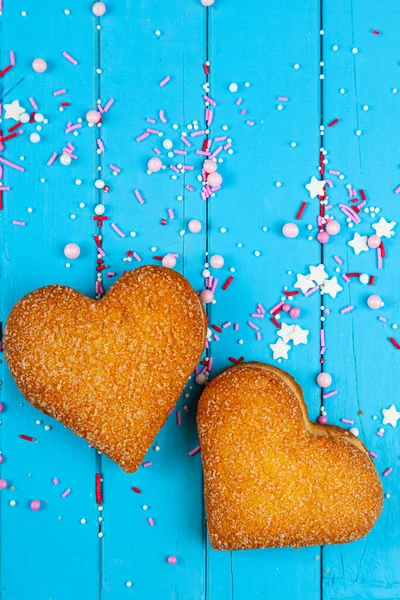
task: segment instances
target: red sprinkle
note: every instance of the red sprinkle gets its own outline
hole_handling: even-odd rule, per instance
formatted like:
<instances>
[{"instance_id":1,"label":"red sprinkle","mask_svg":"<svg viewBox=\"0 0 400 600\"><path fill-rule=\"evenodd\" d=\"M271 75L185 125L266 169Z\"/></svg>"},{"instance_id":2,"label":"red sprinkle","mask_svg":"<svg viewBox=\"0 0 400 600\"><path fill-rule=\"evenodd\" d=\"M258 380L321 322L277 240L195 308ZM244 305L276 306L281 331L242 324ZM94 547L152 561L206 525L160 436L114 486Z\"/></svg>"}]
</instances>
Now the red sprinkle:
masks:
<instances>
[{"instance_id":1,"label":"red sprinkle","mask_svg":"<svg viewBox=\"0 0 400 600\"><path fill-rule=\"evenodd\" d=\"M287 296L293 296L298 294L300 292L298 291L284 291L284 294Z\"/></svg>"},{"instance_id":2,"label":"red sprinkle","mask_svg":"<svg viewBox=\"0 0 400 600\"><path fill-rule=\"evenodd\" d=\"M271 320L273 324L277 326L275 327L281 328L281 324L273 317L272 316L270 320Z\"/></svg>"},{"instance_id":3,"label":"red sprinkle","mask_svg":"<svg viewBox=\"0 0 400 600\"><path fill-rule=\"evenodd\" d=\"M222 328L218 327L220 326L215 325L211 325L212 328L218 332L221 333L223 332Z\"/></svg>"},{"instance_id":4,"label":"red sprinkle","mask_svg":"<svg viewBox=\"0 0 400 600\"><path fill-rule=\"evenodd\" d=\"M236 364L241 363L243 360L244 362L244 357L242 356L238 359L237 359L233 357L229 357L229 361L230 361Z\"/></svg>"},{"instance_id":5,"label":"red sprinkle","mask_svg":"<svg viewBox=\"0 0 400 600\"><path fill-rule=\"evenodd\" d=\"M210 72L209 65L208 66L205 62L203 65L203 68L204 72L207 76Z\"/></svg>"},{"instance_id":6,"label":"red sprinkle","mask_svg":"<svg viewBox=\"0 0 400 600\"><path fill-rule=\"evenodd\" d=\"M20 434L20 438L30 442L34 441L34 438L33 437L22 434Z\"/></svg>"},{"instance_id":7,"label":"red sprinkle","mask_svg":"<svg viewBox=\"0 0 400 600\"><path fill-rule=\"evenodd\" d=\"M296 216L296 219L299 220L300 220L308 204L307 202L303 202L301 205L299 210Z\"/></svg>"},{"instance_id":8,"label":"red sprinkle","mask_svg":"<svg viewBox=\"0 0 400 600\"><path fill-rule=\"evenodd\" d=\"M382 240L380 244L381 254L382 258L385 258L386 256L385 248L383 243Z\"/></svg>"},{"instance_id":9,"label":"red sprinkle","mask_svg":"<svg viewBox=\"0 0 400 600\"><path fill-rule=\"evenodd\" d=\"M366 195L363 189L360 189L360 194L363 201L367 200L366 199Z\"/></svg>"},{"instance_id":10,"label":"red sprinkle","mask_svg":"<svg viewBox=\"0 0 400 600\"><path fill-rule=\"evenodd\" d=\"M371 287L373 285L375 280L375 276L373 275L372 276L371 275L368 283Z\"/></svg>"},{"instance_id":11,"label":"red sprinkle","mask_svg":"<svg viewBox=\"0 0 400 600\"><path fill-rule=\"evenodd\" d=\"M400 344L392 337L390 337L389 340L397 349L400 349Z\"/></svg>"},{"instance_id":12,"label":"red sprinkle","mask_svg":"<svg viewBox=\"0 0 400 600\"><path fill-rule=\"evenodd\" d=\"M375 35L380 35L380 31L374 29L373 31L372 29L372 33Z\"/></svg>"},{"instance_id":13,"label":"red sprinkle","mask_svg":"<svg viewBox=\"0 0 400 600\"><path fill-rule=\"evenodd\" d=\"M142 492L141 491L140 489L136 487L132 487L132 490L136 493L138 494Z\"/></svg>"},{"instance_id":14,"label":"red sprinkle","mask_svg":"<svg viewBox=\"0 0 400 600\"><path fill-rule=\"evenodd\" d=\"M0 78L4 76L7 72L13 68L13 65L9 65L6 67L1 71L0 72Z\"/></svg>"},{"instance_id":15,"label":"red sprinkle","mask_svg":"<svg viewBox=\"0 0 400 600\"><path fill-rule=\"evenodd\" d=\"M9 134L10 133L14 131L20 126L22 125L22 122L20 121L18 122L13 126L8 129Z\"/></svg>"},{"instance_id":16,"label":"red sprinkle","mask_svg":"<svg viewBox=\"0 0 400 600\"><path fill-rule=\"evenodd\" d=\"M339 119L337 118L335 119L328 124L328 127L332 127L333 126L339 122Z\"/></svg>"},{"instance_id":17,"label":"red sprinkle","mask_svg":"<svg viewBox=\"0 0 400 600\"><path fill-rule=\"evenodd\" d=\"M95 478L96 503L101 504L103 500L103 495L101 489L101 475L98 473L96 473Z\"/></svg>"},{"instance_id":18,"label":"red sprinkle","mask_svg":"<svg viewBox=\"0 0 400 600\"><path fill-rule=\"evenodd\" d=\"M229 276L225 283L223 284L222 289L225 290L227 289L232 282L234 278L233 276Z\"/></svg>"}]
</instances>

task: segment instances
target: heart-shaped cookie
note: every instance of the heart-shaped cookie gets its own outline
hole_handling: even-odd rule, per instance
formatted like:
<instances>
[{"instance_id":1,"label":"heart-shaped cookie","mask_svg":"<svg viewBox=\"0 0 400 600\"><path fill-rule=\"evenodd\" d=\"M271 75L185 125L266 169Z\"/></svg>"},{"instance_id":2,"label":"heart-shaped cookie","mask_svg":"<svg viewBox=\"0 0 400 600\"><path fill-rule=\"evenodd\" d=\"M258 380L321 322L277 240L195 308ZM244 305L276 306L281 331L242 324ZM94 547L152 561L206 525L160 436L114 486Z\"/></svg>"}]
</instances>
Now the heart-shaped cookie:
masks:
<instances>
[{"instance_id":1,"label":"heart-shaped cookie","mask_svg":"<svg viewBox=\"0 0 400 600\"><path fill-rule=\"evenodd\" d=\"M382 507L382 489L378 474L364 445L350 433L338 427L317 425L309 421L301 389L290 375L272 366L254 362L232 367L215 378L205 389L200 400L197 416L204 474L206 513L210 540L213 548L225 550L291 546L295 547L350 542L362 537L370 530L380 515Z\"/></svg>"},{"instance_id":2,"label":"heart-shaped cookie","mask_svg":"<svg viewBox=\"0 0 400 600\"><path fill-rule=\"evenodd\" d=\"M206 327L204 310L198 296L184 277L175 271L155 266L144 266L123 274L102 300L95 301L70 288L58 285L41 288L22 298L13 308L7 322L5 332L5 355L11 372L20 390L29 402L63 423L118 463L127 472L135 471L183 389L198 362L205 344Z\"/></svg>"}]
</instances>

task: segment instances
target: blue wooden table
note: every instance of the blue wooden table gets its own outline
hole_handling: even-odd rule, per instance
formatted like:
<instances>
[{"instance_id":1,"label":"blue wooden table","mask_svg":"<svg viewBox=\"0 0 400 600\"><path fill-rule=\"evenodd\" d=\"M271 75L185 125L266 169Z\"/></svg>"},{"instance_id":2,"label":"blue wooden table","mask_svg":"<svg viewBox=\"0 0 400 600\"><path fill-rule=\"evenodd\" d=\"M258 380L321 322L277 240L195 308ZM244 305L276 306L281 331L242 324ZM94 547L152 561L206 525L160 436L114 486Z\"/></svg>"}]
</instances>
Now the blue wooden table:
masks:
<instances>
[{"instance_id":1,"label":"blue wooden table","mask_svg":"<svg viewBox=\"0 0 400 600\"><path fill-rule=\"evenodd\" d=\"M375 249L357 255L348 244L356 234L369 237L381 216L389 222L398 220L400 74L398 51L400 8L390 1L337 0L263 1L218 0L207 9L197 0L109 0L105 16L95 17L87 0L4 0L0 26L2 139L16 132L0 152L3 161L1 228L1 318L3 325L12 306L25 293L49 283L64 283L94 297L97 274L95 234L101 232L107 267L102 274L105 289L125 270L142 263L160 263L153 257L177 253L177 267L199 291L204 288L203 272L211 254L223 254L225 266L212 274L218 278L214 304L208 306L209 323L223 329L222 334L213 329L207 357L213 359L211 377L229 364L229 357L273 362L270 344L276 343L276 325L267 318L258 321L260 341L248 323L260 302L267 311L293 290L298 275L321 263L343 289L335 298L317 293L293 296L292 305L301 309L298 325L309 331L308 344L290 348L289 358L279 363L302 384L311 419L316 420L323 404L329 422L343 425L342 418L353 422L365 444L375 454L378 471L393 470L383 481L386 505L378 523L366 539L346 546L217 553L209 547L204 513L200 454L187 454L198 445L194 415L200 388L192 381L147 455L153 466L129 475L76 436L26 403L2 363L1 476L8 484L0 492L1 600L119 600L123 598L191 600L400 599L398 462L400 454L399 431L382 423L382 409L399 402L399 352L389 339L400 341L397 331L400 246L395 239L383 238L385 255L379 268ZM211 147L226 146L218 155L223 187L206 200L201 198L201 150L204 139L225 138ZM313 176L327 180L328 212L341 223L341 232L324 245L316 241L320 202L305 187ZM17 126L4 107L17 100L27 113L38 112L45 118ZM146 173L147 162L157 148L167 169L151 176ZM104 110L101 127L88 127L85 115L99 103ZM349 221L338 205L355 206L361 204L359 225ZM314 382L321 368L332 375L333 385L322 391ZM70 241L79 244L82 253L76 261L66 259L62 250ZM93 215L97 204L104 203L107 219L100 231ZM299 237L290 240L282 235L283 224L297 222ZM365 300L374 292L386 303L380 310L370 310ZM71 165L60 164L60 155L69 142L74 148ZM47 72L35 73L30 63L39 56L47 61ZM102 476L103 500L99 505L95 493L95 474ZM208 134L192 135L205 129L205 107L214 110ZM201 233L189 233L188 222L195 218L202 223ZM346 273L368 274L371 285L361 283L358 276L343 278ZM42 503L36 513L29 506L34 498ZM326 351L321 355L321 328L324 332ZM300 220L295 219L303 203L308 203ZM205 106L205 93L218 104ZM176 566L166 562L169 555L177 556ZM234 277L227 290L221 289L228 277ZM145 204L140 204L133 190L139 190ZM239 323L239 330L221 324Z\"/></svg>"}]
</instances>

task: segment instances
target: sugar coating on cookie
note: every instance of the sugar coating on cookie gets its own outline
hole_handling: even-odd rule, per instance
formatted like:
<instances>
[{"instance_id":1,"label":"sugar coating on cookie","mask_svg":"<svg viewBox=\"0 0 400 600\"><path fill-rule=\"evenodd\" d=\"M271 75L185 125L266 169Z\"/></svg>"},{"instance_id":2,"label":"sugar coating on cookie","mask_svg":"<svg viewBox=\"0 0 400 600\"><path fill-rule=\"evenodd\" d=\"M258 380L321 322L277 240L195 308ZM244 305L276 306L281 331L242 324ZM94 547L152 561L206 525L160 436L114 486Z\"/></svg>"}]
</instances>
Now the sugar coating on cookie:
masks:
<instances>
[{"instance_id":1,"label":"sugar coating on cookie","mask_svg":"<svg viewBox=\"0 0 400 600\"><path fill-rule=\"evenodd\" d=\"M41 288L22 298L14 307L7 321L5 332L5 355L11 372L20 390L29 402L63 423L118 463L127 472L135 471L180 395L203 351L206 331L204 310L196 293L182 275L169 269L153 266L144 266L123 274L102 300L95 301L70 288L58 285Z\"/></svg>"},{"instance_id":2,"label":"sugar coating on cookie","mask_svg":"<svg viewBox=\"0 0 400 600\"><path fill-rule=\"evenodd\" d=\"M363 537L374 525L382 510L382 489L378 474L364 445L350 433L338 427L315 425L309 421L301 389L290 375L274 367L260 363L248 363L230 368L213 380L204 391L200 400L197 416L204 474L205 498L208 528L211 545L216 549L226 550L292 546L296 547L349 542Z\"/></svg>"}]
</instances>

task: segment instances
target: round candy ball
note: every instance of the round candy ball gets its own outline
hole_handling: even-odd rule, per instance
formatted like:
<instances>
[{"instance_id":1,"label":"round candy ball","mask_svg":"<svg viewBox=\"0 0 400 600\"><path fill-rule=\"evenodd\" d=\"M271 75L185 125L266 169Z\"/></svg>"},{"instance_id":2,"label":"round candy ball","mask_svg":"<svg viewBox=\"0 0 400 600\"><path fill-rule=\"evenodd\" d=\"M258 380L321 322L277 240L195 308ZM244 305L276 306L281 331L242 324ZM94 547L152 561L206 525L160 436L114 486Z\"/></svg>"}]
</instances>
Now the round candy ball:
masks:
<instances>
[{"instance_id":1,"label":"round candy ball","mask_svg":"<svg viewBox=\"0 0 400 600\"><path fill-rule=\"evenodd\" d=\"M147 164L148 169L153 173L158 172L162 167L162 162L159 158L155 157L154 157L150 159Z\"/></svg>"},{"instance_id":2,"label":"round candy ball","mask_svg":"<svg viewBox=\"0 0 400 600\"><path fill-rule=\"evenodd\" d=\"M222 268L222 267L224 264L224 258L220 255L213 255L210 260L210 266L216 269Z\"/></svg>"},{"instance_id":3,"label":"round candy ball","mask_svg":"<svg viewBox=\"0 0 400 600\"><path fill-rule=\"evenodd\" d=\"M96 215L100 216L104 214L105 210L105 206L103 204L99 204L95 206L94 211Z\"/></svg>"},{"instance_id":4,"label":"round candy ball","mask_svg":"<svg viewBox=\"0 0 400 600\"><path fill-rule=\"evenodd\" d=\"M201 231L202 226L200 221L193 219L195 220L191 220L188 224L189 231L193 233L197 233Z\"/></svg>"},{"instance_id":5,"label":"round candy ball","mask_svg":"<svg viewBox=\"0 0 400 600\"><path fill-rule=\"evenodd\" d=\"M326 226L326 231L329 235L333 235L333 236L339 233L341 227L339 222L335 220L332 220L328 222Z\"/></svg>"},{"instance_id":6,"label":"round candy ball","mask_svg":"<svg viewBox=\"0 0 400 600\"><path fill-rule=\"evenodd\" d=\"M34 132L30 134L30 141L33 143L38 143L40 140L41 139L39 134L35 132Z\"/></svg>"},{"instance_id":7,"label":"round candy ball","mask_svg":"<svg viewBox=\"0 0 400 600\"><path fill-rule=\"evenodd\" d=\"M206 376L202 373L200 373L196 375L195 379L196 383L200 385L204 385L205 384L207 379Z\"/></svg>"},{"instance_id":8,"label":"round candy ball","mask_svg":"<svg viewBox=\"0 0 400 600\"><path fill-rule=\"evenodd\" d=\"M71 157L67 153L63 153L60 157L60 163L65 166L66 166L70 165L72 161Z\"/></svg>"},{"instance_id":9,"label":"round candy ball","mask_svg":"<svg viewBox=\"0 0 400 600\"><path fill-rule=\"evenodd\" d=\"M285 313L289 312L291 308L289 304L285 303L282 305L282 309Z\"/></svg>"},{"instance_id":10,"label":"round candy ball","mask_svg":"<svg viewBox=\"0 0 400 600\"><path fill-rule=\"evenodd\" d=\"M80 253L80 247L75 243L70 243L65 246L64 251L64 255L69 259L75 259L79 257Z\"/></svg>"},{"instance_id":11,"label":"round candy ball","mask_svg":"<svg viewBox=\"0 0 400 600\"><path fill-rule=\"evenodd\" d=\"M217 171L210 173L207 178L207 183L212 187L218 187L221 185L222 181L222 177Z\"/></svg>"},{"instance_id":12,"label":"round candy ball","mask_svg":"<svg viewBox=\"0 0 400 600\"><path fill-rule=\"evenodd\" d=\"M295 238L299 235L299 230L298 226L294 223L287 223L283 226L282 231L283 235L288 238Z\"/></svg>"},{"instance_id":13,"label":"round candy ball","mask_svg":"<svg viewBox=\"0 0 400 600\"><path fill-rule=\"evenodd\" d=\"M360 433L358 428L354 427L352 427L349 430L355 437L359 437L359 433Z\"/></svg>"},{"instance_id":14,"label":"round candy ball","mask_svg":"<svg viewBox=\"0 0 400 600\"><path fill-rule=\"evenodd\" d=\"M317 419L318 424L324 425L327 424L328 420L326 416L322 415Z\"/></svg>"},{"instance_id":15,"label":"round candy ball","mask_svg":"<svg viewBox=\"0 0 400 600\"><path fill-rule=\"evenodd\" d=\"M47 69L47 64L45 60L41 58L37 58L33 60L32 65L33 70L38 73L42 73L46 71Z\"/></svg>"},{"instance_id":16,"label":"round candy ball","mask_svg":"<svg viewBox=\"0 0 400 600\"><path fill-rule=\"evenodd\" d=\"M370 308L373 309L380 309L383 304L382 299L377 295L370 295L367 299L367 303Z\"/></svg>"},{"instance_id":17,"label":"round candy ball","mask_svg":"<svg viewBox=\"0 0 400 600\"><path fill-rule=\"evenodd\" d=\"M325 231L320 231L317 235L317 240L322 244L326 244L329 240L329 233Z\"/></svg>"},{"instance_id":18,"label":"round candy ball","mask_svg":"<svg viewBox=\"0 0 400 600\"><path fill-rule=\"evenodd\" d=\"M89 110L86 115L86 118L89 123L94 124L98 123L100 121L101 117L101 113L95 110Z\"/></svg>"},{"instance_id":19,"label":"round candy ball","mask_svg":"<svg viewBox=\"0 0 400 600\"><path fill-rule=\"evenodd\" d=\"M299 317L300 313L300 309L296 307L292 307L294 308L291 308L289 314L292 319L297 319Z\"/></svg>"},{"instance_id":20,"label":"round candy ball","mask_svg":"<svg viewBox=\"0 0 400 600\"><path fill-rule=\"evenodd\" d=\"M211 173L216 171L217 169L217 165L215 161L210 159L206 159L203 164L203 168L206 173Z\"/></svg>"},{"instance_id":21,"label":"round candy ball","mask_svg":"<svg viewBox=\"0 0 400 600\"><path fill-rule=\"evenodd\" d=\"M167 560L170 565L175 565L177 562L177 558L174 556L168 556Z\"/></svg>"},{"instance_id":22,"label":"round candy ball","mask_svg":"<svg viewBox=\"0 0 400 600\"><path fill-rule=\"evenodd\" d=\"M326 388L330 386L332 382L332 378L330 374L326 372L323 372L318 375L316 380L318 385L323 388Z\"/></svg>"},{"instance_id":23,"label":"round candy ball","mask_svg":"<svg viewBox=\"0 0 400 600\"><path fill-rule=\"evenodd\" d=\"M203 303L206 304L210 303L212 302L214 298L214 293L209 290L203 290L200 294L200 298Z\"/></svg>"},{"instance_id":24,"label":"round candy ball","mask_svg":"<svg viewBox=\"0 0 400 600\"><path fill-rule=\"evenodd\" d=\"M41 505L40 501L36 500L32 500L34 501L31 501L30 506L31 510L36 511L38 511L40 509Z\"/></svg>"},{"instance_id":25,"label":"round candy ball","mask_svg":"<svg viewBox=\"0 0 400 600\"><path fill-rule=\"evenodd\" d=\"M367 244L369 248L374 249L379 247L381 243L381 240L379 236L375 234L374 234L370 236L367 241Z\"/></svg>"},{"instance_id":26,"label":"round candy ball","mask_svg":"<svg viewBox=\"0 0 400 600\"><path fill-rule=\"evenodd\" d=\"M201 0L201 4L206 7L209 7L213 5L215 0Z\"/></svg>"},{"instance_id":27,"label":"round candy ball","mask_svg":"<svg viewBox=\"0 0 400 600\"><path fill-rule=\"evenodd\" d=\"M92 7L92 11L95 16L100 17L104 15L106 11L106 5L102 2L95 2Z\"/></svg>"},{"instance_id":28,"label":"round candy ball","mask_svg":"<svg viewBox=\"0 0 400 600\"><path fill-rule=\"evenodd\" d=\"M4 479L0 479L0 489L4 489L6 488L8 484L6 480Z\"/></svg>"},{"instance_id":29,"label":"round candy ball","mask_svg":"<svg viewBox=\"0 0 400 600\"><path fill-rule=\"evenodd\" d=\"M171 268L175 267L176 263L176 259L173 255L169 254L168 254L164 256L162 260L162 266L169 268Z\"/></svg>"}]
</instances>

